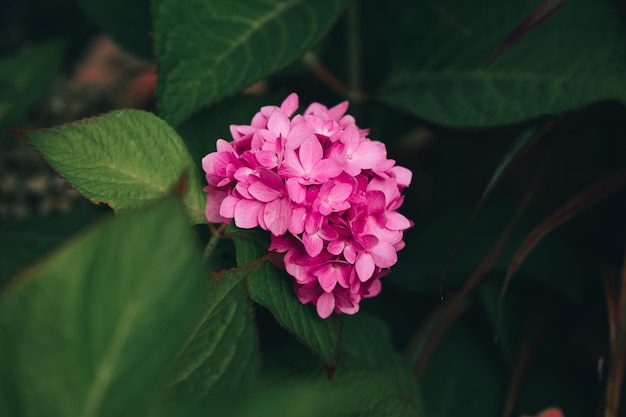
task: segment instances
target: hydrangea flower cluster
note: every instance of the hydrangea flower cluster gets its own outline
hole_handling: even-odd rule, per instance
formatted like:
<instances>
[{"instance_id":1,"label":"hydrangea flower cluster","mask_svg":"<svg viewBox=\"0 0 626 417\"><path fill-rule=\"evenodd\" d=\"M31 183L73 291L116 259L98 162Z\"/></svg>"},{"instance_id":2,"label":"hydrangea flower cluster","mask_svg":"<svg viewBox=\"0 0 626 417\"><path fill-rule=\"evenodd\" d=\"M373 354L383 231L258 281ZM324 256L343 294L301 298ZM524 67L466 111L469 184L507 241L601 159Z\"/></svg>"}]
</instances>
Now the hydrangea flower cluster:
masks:
<instances>
[{"instance_id":1,"label":"hydrangea flower cluster","mask_svg":"<svg viewBox=\"0 0 626 417\"><path fill-rule=\"evenodd\" d=\"M360 299L376 296L381 290L380 279L397 260L397 251L404 247L403 232L413 223L397 211L403 201L401 192L411 182L412 172L406 168L395 165L395 161L387 158L385 144L368 138L369 130L358 128L353 117L345 114L349 103L343 102L330 109L319 103L312 103L303 114L293 115L298 107L298 96L293 92L279 106L264 106L253 118L250 125L231 125L232 143L220 138L217 142L217 151L204 156L202 163L208 183L206 213L207 220L214 223L227 223L234 219L237 226L245 229L259 226L272 234L271 249L283 254L286 271L295 278L294 291L301 302L314 304L320 317L327 318L332 312L352 314L358 312Z\"/></svg>"}]
</instances>

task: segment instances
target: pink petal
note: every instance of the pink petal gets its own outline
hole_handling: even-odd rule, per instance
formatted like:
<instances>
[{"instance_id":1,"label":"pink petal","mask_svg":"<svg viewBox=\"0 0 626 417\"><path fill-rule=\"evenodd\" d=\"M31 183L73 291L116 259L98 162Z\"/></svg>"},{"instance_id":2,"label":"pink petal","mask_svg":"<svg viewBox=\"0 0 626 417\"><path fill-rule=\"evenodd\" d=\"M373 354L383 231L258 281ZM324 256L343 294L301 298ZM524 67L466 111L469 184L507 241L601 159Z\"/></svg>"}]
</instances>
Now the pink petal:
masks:
<instances>
[{"instance_id":1,"label":"pink petal","mask_svg":"<svg viewBox=\"0 0 626 417\"><path fill-rule=\"evenodd\" d=\"M223 201L228 195L227 191L216 189L210 190L207 196L207 203L205 213L207 220L212 223L229 223L230 219L220 215L220 207Z\"/></svg>"},{"instance_id":2,"label":"pink petal","mask_svg":"<svg viewBox=\"0 0 626 417\"><path fill-rule=\"evenodd\" d=\"M358 164L361 169L371 169L377 166L380 161L386 158L386 149L384 143L373 141L362 141L352 155L353 160Z\"/></svg>"},{"instance_id":3,"label":"pink petal","mask_svg":"<svg viewBox=\"0 0 626 417\"><path fill-rule=\"evenodd\" d=\"M299 150L299 159L305 173L310 173L316 163L322 159L323 154L323 150L321 144L317 138L311 138L304 141L301 146Z\"/></svg>"},{"instance_id":4,"label":"pink petal","mask_svg":"<svg viewBox=\"0 0 626 417\"><path fill-rule=\"evenodd\" d=\"M335 185L329 193L329 197L332 201L336 202L340 202L344 201L349 197L352 192L353 188L351 185L347 184L340 183Z\"/></svg>"},{"instance_id":5,"label":"pink petal","mask_svg":"<svg viewBox=\"0 0 626 417\"><path fill-rule=\"evenodd\" d=\"M364 282L371 278L374 272L375 268L374 261L372 255L366 253L362 253L357 257L355 265L356 272L358 277L361 282Z\"/></svg>"},{"instance_id":6,"label":"pink petal","mask_svg":"<svg viewBox=\"0 0 626 417\"><path fill-rule=\"evenodd\" d=\"M253 183L248 187L248 191L252 197L262 202L270 202L280 197L281 191L271 188L266 184L260 180Z\"/></svg>"},{"instance_id":7,"label":"pink petal","mask_svg":"<svg viewBox=\"0 0 626 417\"><path fill-rule=\"evenodd\" d=\"M255 156L257 160L263 167L272 169L278 165L278 158L275 152L270 151L266 150L255 152Z\"/></svg>"},{"instance_id":8,"label":"pink petal","mask_svg":"<svg viewBox=\"0 0 626 417\"><path fill-rule=\"evenodd\" d=\"M286 150L284 154L284 158L282 164L278 170L278 174L285 178L296 177L302 177L305 173L298 157L294 150Z\"/></svg>"},{"instance_id":9,"label":"pink petal","mask_svg":"<svg viewBox=\"0 0 626 417\"><path fill-rule=\"evenodd\" d=\"M234 216L235 220L235 224L240 228L247 229L253 228L259 225L258 220L258 213L262 208L263 204L255 200L241 199L237 204L235 208Z\"/></svg>"},{"instance_id":10,"label":"pink petal","mask_svg":"<svg viewBox=\"0 0 626 417\"><path fill-rule=\"evenodd\" d=\"M328 243L327 250L328 252L334 255L338 255L342 253L345 247L345 241L341 240L335 240Z\"/></svg>"},{"instance_id":11,"label":"pink petal","mask_svg":"<svg viewBox=\"0 0 626 417\"><path fill-rule=\"evenodd\" d=\"M401 214L397 212L386 212L387 221L385 227L391 230L405 230L411 227L411 223L406 217Z\"/></svg>"},{"instance_id":12,"label":"pink petal","mask_svg":"<svg viewBox=\"0 0 626 417\"><path fill-rule=\"evenodd\" d=\"M357 256L355 249L353 245L346 245L345 250L344 248L343 254L344 258L351 264L354 264Z\"/></svg>"},{"instance_id":13,"label":"pink petal","mask_svg":"<svg viewBox=\"0 0 626 417\"><path fill-rule=\"evenodd\" d=\"M344 114L347 110L349 106L349 102L348 101L344 101L340 103L329 109L327 112L328 115L331 120L339 121Z\"/></svg>"},{"instance_id":14,"label":"pink petal","mask_svg":"<svg viewBox=\"0 0 626 417\"><path fill-rule=\"evenodd\" d=\"M286 97L283 101L280 106L281 110L289 117L296 111L299 105L299 99L297 94L296 93L292 93Z\"/></svg>"},{"instance_id":15,"label":"pink petal","mask_svg":"<svg viewBox=\"0 0 626 417\"><path fill-rule=\"evenodd\" d=\"M412 179L412 171L404 167L400 166L395 166L390 169L393 173L398 184L403 187L408 187Z\"/></svg>"},{"instance_id":16,"label":"pink petal","mask_svg":"<svg viewBox=\"0 0 626 417\"><path fill-rule=\"evenodd\" d=\"M323 239L316 233L312 234L304 233L302 237L302 241L307 252L309 256L314 257L319 255L323 249L324 243Z\"/></svg>"},{"instance_id":17,"label":"pink petal","mask_svg":"<svg viewBox=\"0 0 626 417\"><path fill-rule=\"evenodd\" d=\"M368 213L373 214L381 213L385 211L386 203L385 199L385 195L382 191L376 190L368 191L367 190L366 195Z\"/></svg>"},{"instance_id":18,"label":"pink petal","mask_svg":"<svg viewBox=\"0 0 626 417\"><path fill-rule=\"evenodd\" d=\"M281 111L274 111L269 118L267 124L269 130L286 138L290 129L290 122L286 115Z\"/></svg>"},{"instance_id":19,"label":"pink petal","mask_svg":"<svg viewBox=\"0 0 626 417\"><path fill-rule=\"evenodd\" d=\"M336 274L332 273L321 273L318 279L320 285L325 292L328 293L332 292L335 287L337 283L337 278ZM332 272L332 268L328 268L328 272Z\"/></svg>"},{"instance_id":20,"label":"pink petal","mask_svg":"<svg viewBox=\"0 0 626 417\"><path fill-rule=\"evenodd\" d=\"M293 209L289 228L288 230L294 235L298 235L304 231L304 223L306 216L306 209L303 207L298 207Z\"/></svg>"},{"instance_id":21,"label":"pink petal","mask_svg":"<svg viewBox=\"0 0 626 417\"><path fill-rule=\"evenodd\" d=\"M287 178L286 187L288 191L289 196L292 201L299 204L305 200L306 196L306 187L298 182L297 178Z\"/></svg>"},{"instance_id":22,"label":"pink petal","mask_svg":"<svg viewBox=\"0 0 626 417\"><path fill-rule=\"evenodd\" d=\"M235 208L240 199L233 196L228 195L223 200L219 209L219 213L222 217L231 219L235 217Z\"/></svg>"},{"instance_id":23,"label":"pink petal","mask_svg":"<svg viewBox=\"0 0 626 417\"><path fill-rule=\"evenodd\" d=\"M284 234L289 227L291 220L292 208L290 202L283 198L279 198L265 205L263 216L265 222L268 230L276 236L280 236Z\"/></svg>"},{"instance_id":24,"label":"pink petal","mask_svg":"<svg viewBox=\"0 0 626 417\"><path fill-rule=\"evenodd\" d=\"M341 163L333 159L323 159L318 161L310 172L311 176L321 183L329 179L337 177L341 173L343 168Z\"/></svg>"},{"instance_id":25,"label":"pink petal","mask_svg":"<svg viewBox=\"0 0 626 417\"><path fill-rule=\"evenodd\" d=\"M318 298L316 307L318 315L323 319L328 318L333 311L335 306L335 299L333 293L324 293Z\"/></svg>"},{"instance_id":26,"label":"pink petal","mask_svg":"<svg viewBox=\"0 0 626 417\"><path fill-rule=\"evenodd\" d=\"M350 154L358 147L360 142L360 138L358 130L355 126L348 126L341 135L340 141L346 145L347 149Z\"/></svg>"},{"instance_id":27,"label":"pink petal","mask_svg":"<svg viewBox=\"0 0 626 417\"><path fill-rule=\"evenodd\" d=\"M375 263L377 267L384 268L389 268L397 262L397 254L395 249L392 245L388 243L383 241L379 241L377 245L370 252Z\"/></svg>"},{"instance_id":28,"label":"pink petal","mask_svg":"<svg viewBox=\"0 0 626 417\"><path fill-rule=\"evenodd\" d=\"M292 125L291 129L287 137L285 144L285 149L295 149L299 147L307 140L311 138L315 139L314 132L312 128L309 124L305 123L299 123L301 124Z\"/></svg>"}]
</instances>

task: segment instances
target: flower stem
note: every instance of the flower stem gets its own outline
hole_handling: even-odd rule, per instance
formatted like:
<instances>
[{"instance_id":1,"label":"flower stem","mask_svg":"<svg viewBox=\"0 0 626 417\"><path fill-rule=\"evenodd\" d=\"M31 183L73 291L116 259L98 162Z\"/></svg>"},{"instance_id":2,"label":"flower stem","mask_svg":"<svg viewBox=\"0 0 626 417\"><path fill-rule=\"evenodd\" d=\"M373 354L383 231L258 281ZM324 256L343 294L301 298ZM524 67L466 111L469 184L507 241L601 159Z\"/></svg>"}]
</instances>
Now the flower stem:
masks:
<instances>
[{"instance_id":1,"label":"flower stem","mask_svg":"<svg viewBox=\"0 0 626 417\"><path fill-rule=\"evenodd\" d=\"M207 244L204 250L203 255L203 259L205 262L208 261L211 255L221 238L223 237L222 234L228 225L229 224L222 224L217 230L213 225L209 225L210 229L211 229L212 235Z\"/></svg>"},{"instance_id":2,"label":"flower stem","mask_svg":"<svg viewBox=\"0 0 626 417\"><path fill-rule=\"evenodd\" d=\"M359 23L357 6L357 2L353 0L348 7L347 16L347 37L348 45L347 52L348 63L347 63L349 74L347 95L349 100L356 102L362 99L362 94L360 89L361 79L361 62L359 36Z\"/></svg>"}]
</instances>

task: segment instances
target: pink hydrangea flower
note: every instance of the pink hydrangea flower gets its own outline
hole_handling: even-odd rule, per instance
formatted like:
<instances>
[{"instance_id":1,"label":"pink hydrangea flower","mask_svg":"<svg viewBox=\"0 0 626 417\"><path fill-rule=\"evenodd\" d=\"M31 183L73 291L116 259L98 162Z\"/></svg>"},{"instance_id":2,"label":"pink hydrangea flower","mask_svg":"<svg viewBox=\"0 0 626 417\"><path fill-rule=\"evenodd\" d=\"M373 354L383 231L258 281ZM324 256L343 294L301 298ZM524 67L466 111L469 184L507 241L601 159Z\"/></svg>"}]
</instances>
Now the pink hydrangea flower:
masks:
<instances>
[{"instance_id":1,"label":"pink hydrangea flower","mask_svg":"<svg viewBox=\"0 0 626 417\"><path fill-rule=\"evenodd\" d=\"M250 125L232 125L230 129L233 140L229 142L219 138L216 151L204 157L202 162L208 184L204 190L208 192L205 218L214 223L229 223L232 219L239 228L261 227L272 234L271 250L284 254L285 269L294 279L294 291L301 302L314 304L320 317L327 318L333 313L355 314L362 299L376 296L381 290L380 280L397 261L397 251L404 247L403 234L413 223L397 211L403 201L402 190L410 184L412 172L387 158L385 144L368 138L369 130L358 128L352 116L345 114L349 103L343 102L329 109L320 103L312 103L302 115L294 114L298 107L298 96L294 93L286 98L280 106L264 106L253 118Z\"/></svg>"}]
</instances>

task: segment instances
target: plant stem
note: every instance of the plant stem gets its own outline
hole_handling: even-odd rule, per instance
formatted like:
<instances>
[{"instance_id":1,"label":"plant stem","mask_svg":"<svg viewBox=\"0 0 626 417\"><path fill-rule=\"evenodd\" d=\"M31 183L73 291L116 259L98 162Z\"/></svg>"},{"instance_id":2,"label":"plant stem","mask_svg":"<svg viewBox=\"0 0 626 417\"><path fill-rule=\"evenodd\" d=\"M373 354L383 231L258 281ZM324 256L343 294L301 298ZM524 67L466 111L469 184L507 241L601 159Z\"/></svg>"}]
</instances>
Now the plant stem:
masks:
<instances>
[{"instance_id":1,"label":"plant stem","mask_svg":"<svg viewBox=\"0 0 626 417\"><path fill-rule=\"evenodd\" d=\"M221 235L228 225L229 224L223 224L217 229L214 228L213 225L209 225L210 229L211 229L212 235L207 244L204 250L203 255L203 261L207 262L218 243L223 236Z\"/></svg>"},{"instance_id":2,"label":"plant stem","mask_svg":"<svg viewBox=\"0 0 626 417\"><path fill-rule=\"evenodd\" d=\"M347 66L349 71L348 76L348 87L347 96L350 101L358 101L362 98L360 89L361 79L361 63L359 35L359 23L357 6L357 2L354 0L348 5L347 18L347 36L348 46L347 50L348 60Z\"/></svg>"}]
</instances>

